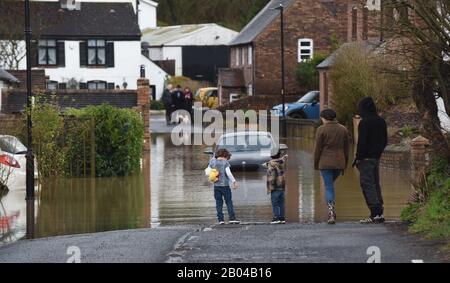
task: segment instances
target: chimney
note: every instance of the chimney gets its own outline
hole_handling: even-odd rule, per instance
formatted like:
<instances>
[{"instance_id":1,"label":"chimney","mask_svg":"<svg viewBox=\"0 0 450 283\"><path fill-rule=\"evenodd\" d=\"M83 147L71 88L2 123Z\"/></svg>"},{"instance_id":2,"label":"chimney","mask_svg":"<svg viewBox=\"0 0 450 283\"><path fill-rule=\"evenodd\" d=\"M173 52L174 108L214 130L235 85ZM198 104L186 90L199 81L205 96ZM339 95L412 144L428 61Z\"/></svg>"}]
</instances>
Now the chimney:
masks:
<instances>
[{"instance_id":1,"label":"chimney","mask_svg":"<svg viewBox=\"0 0 450 283\"><path fill-rule=\"evenodd\" d=\"M80 2L76 0L59 0L60 4L62 9L65 9L70 11L77 10L77 11L81 10L81 2Z\"/></svg>"}]
</instances>

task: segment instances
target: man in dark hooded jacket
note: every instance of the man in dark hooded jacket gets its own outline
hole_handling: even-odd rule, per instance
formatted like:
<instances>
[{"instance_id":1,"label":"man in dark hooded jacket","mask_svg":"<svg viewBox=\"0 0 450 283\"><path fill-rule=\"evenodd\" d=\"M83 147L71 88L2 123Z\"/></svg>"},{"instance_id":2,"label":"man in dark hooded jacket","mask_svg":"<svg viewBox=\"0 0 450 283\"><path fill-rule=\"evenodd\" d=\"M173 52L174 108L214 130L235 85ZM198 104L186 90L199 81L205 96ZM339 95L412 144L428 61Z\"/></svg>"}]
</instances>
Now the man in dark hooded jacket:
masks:
<instances>
[{"instance_id":1,"label":"man in dark hooded jacket","mask_svg":"<svg viewBox=\"0 0 450 283\"><path fill-rule=\"evenodd\" d=\"M359 125L358 133L359 131L357 150L355 164L360 172L360 182L363 193L368 206L371 212L371 216L367 219L361 221L362 224L378 224L384 222L384 204L381 190L379 170L380 159L388 143L388 138L387 125L384 119L378 115L374 100L370 97L365 97L359 103L358 108L359 114L362 119Z\"/></svg>"}]
</instances>

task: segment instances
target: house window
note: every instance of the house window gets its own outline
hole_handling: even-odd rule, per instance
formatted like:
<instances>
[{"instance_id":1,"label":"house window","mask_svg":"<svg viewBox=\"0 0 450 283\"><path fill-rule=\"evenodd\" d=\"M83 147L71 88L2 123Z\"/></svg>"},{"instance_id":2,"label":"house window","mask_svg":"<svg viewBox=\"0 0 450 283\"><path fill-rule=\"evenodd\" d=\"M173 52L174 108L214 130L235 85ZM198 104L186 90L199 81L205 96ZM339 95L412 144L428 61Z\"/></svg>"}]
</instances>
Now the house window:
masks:
<instances>
[{"instance_id":1,"label":"house window","mask_svg":"<svg viewBox=\"0 0 450 283\"><path fill-rule=\"evenodd\" d=\"M252 46L249 46L248 49L248 65L252 65L253 63L253 53Z\"/></svg>"},{"instance_id":2,"label":"house window","mask_svg":"<svg viewBox=\"0 0 450 283\"><path fill-rule=\"evenodd\" d=\"M252 96L253 94L253 86L254 85L250 84L248 86L247 92L248 90L248 96Z\"/></svg>"},{"instance_id":3,"label":"house window","mask_svg":"<svg viewBox=\"0 0 450 283\"><path fill-rule=\"evenodd\" d=\"M88 50L88 65L91 66L101 66L106 65L106 44L105 40L88 40L87 46Z\"/></svg>"},{"instance_id":4,"label":"house window","mask_svg":"<svg viewBox=\"0 0 450 283\"><path fill-rule=\"evenodd\" d=\"M236 66L239 66L240 64L240 48L235 48L235 52L236 58L235 57L236 62Z\"/></svg>"},{"instance_id":5,"label":"house window","mask_svg":"<svg viewBox=\"0 0 450 283\"><path fill-rule=\"evenodd\" d=\"M39 65L43 65L47 66L52 65L57 65L57 47L56 40L39 40L38 45L38 61Z\"/></svg>"},{"instance_id":6,"label":"house window","mask_svg":"<svg viewBox=\"0 0 450 283\"><path fill-rule=\"evenodd\" d=\"M245 50L244 46L241 51L242 61L242 65L245 66L246 62L246 57Z\"/></svg>"},{"instance_id":7,"label":"house window","mask_svg":"<svg viewBox=\"0 0 450 283\"><path fill-rule=\"evenodd\" d=\"M353 7L352 12L352 18L351 23L352 21L351 29L352 35L352 39L355 40L357 39L357 31L358 11L356 7Z\"/></svg>"},{"instance_id":8,"label":"house window","mask_svg":"<svg viewBox=\"0 0 450 283\"><path fill-rule=\"evenodd\" d=\"M107 88L107 83L104 81L89 81L87 84L89 90L106 90Z\"/></svg>"},{"instance_id":9,"label":"house window","mask_svg":"<svg viewBox=\"0 0 450 283\"><path fill-rule=\"evenodd\" d=\"M58 88L58 82L56 81L47 81L46 84L46 89L49 90L54 91L52 90L57 90Z\"/></svg>"},{"instance_id":10,"label":"house window","mask_svg":"<svg viewBox=\"0 0 450 283\"><path fill-rule=\"evenodd\" d=\"M300 39L298 45L298 62L304 62L312 59L314 54L313 53L314 48L312 39Z\"/></svg>"}]
</instances>

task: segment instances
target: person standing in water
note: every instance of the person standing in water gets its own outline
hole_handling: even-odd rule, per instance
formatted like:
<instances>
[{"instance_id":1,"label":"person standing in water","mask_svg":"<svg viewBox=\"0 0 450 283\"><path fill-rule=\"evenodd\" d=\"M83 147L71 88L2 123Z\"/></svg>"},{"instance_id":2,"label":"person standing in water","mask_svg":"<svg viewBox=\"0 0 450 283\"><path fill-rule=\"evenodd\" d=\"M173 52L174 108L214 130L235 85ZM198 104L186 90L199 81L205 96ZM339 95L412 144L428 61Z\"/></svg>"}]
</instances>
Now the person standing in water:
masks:
<instances>
[{"instance_id":1,"label":"person standing in water","mask_svg":"<svg viewBox=\"0 0 450 283\"><path fill-rule=\"evenodd\" d=\"M347 129L336 121L337 116L335 110L327 109L320 114L323 125L317 130L314 155L314 165L316 170L320 170L320 172L326 188L326 197L328 208L328 224L336 224L336 217L337 219L335 208L336 199L335 192L335 182L344 172L348 165L349 159L349 133Z\"/></svg>"}]
</instances>

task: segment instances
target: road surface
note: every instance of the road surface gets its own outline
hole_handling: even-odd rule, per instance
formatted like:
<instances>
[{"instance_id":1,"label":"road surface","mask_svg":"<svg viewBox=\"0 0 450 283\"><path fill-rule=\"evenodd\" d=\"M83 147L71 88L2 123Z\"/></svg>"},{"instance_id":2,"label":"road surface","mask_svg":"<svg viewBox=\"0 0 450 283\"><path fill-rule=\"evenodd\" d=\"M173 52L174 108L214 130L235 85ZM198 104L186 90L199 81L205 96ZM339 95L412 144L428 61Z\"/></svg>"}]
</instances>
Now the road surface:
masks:
<instances>
[{"instance_id":1,"label":"road surface","mask_svg":"<svg viewBox=\"0 0 450 283\"><path fill-rule=\"evenodd\" d=\"M320 224L309 225L293 224L272 226L267 224L232 225L220 226L184 226L164 227L142 230L110 232L89 235L67 236L29 241L25 240L0 247L0 263L42 263L63 263L73 259L75 254L73 248L79 249L80 261L84 263L165 263L279 263L366 263L370 258L375 261L379 260L383 263L408 263L412 261L435 262L443 262L443 255L439 253L437 243L421 240L416 236L407 233L397 224L390 224L375 226L364 226L353 223L341 223L335 226Z\"/></svg>"}]
</instances>

